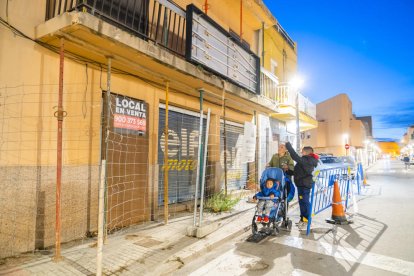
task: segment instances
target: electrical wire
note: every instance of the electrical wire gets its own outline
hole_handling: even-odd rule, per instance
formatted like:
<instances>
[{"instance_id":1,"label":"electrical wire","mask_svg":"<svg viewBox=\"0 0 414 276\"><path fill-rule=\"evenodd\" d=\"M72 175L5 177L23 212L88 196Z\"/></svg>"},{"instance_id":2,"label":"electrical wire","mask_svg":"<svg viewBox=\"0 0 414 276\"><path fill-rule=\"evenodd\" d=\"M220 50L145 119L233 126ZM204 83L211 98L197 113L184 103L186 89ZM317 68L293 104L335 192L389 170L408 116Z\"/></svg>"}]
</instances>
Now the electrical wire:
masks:
<instances>
[{"instance_id":1,"label":"electrical wire","mask_svg":"<svg viewBox=\"0 0 414 276\"><path fill-rule=\"evenodd\" d=\"M87 69L89 63L93 68L97 69L99 68L101 72L100 81L100 87L102 91L104 90L101 85L102 81L102 73L104 69L105 64L86 58L74 53L65 50L65 57L66 57L73 61L81 64L85 64ZM0 17L0 23L12 31L16 35L29 40L55 53L59 53L59 47L53 46L37 40L33 39L22 32L10 24ZM158 82L149 79L142 76L138 75L119 69L115 68L111 68L111 73L118 75L130 76L138 79L155 88L162 90L164 89L164 86ZM174 84L179 87L183 87L183 89L177 89L170 86L170 91L174 93L180 94L184 94L198 99L198 92L192 87L184 83L170 80ZM242 106L248 108L245 110L250 110L251 106L244 104L241 102L230 99L226 99L227 102L230 102L239 107ZM241 109L233 108L227 105L226 104L226 108L234 111L239 113L248 114L252 114ZM222 97L214 93L204 89L205 93L215 98L216 98L220 101ZM206 102L216 105L221 105L217 102L205 99ZM87 87L88 84L86 84L84 97L86 97ZM185 93L181 90L190 90L190 93ZM200 68L204 72L208 72L201 68ZM169 79L166 75L164 79Z\"/></svg>"}]
</instances>

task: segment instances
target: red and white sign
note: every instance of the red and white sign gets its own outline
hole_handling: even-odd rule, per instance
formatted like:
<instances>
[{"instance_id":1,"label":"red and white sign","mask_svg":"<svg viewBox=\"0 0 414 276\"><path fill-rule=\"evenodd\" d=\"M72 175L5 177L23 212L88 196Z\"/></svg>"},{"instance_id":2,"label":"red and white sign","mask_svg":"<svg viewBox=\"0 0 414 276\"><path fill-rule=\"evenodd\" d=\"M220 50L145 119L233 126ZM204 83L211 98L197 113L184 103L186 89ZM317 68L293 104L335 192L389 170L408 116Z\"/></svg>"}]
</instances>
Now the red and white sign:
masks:
<instances>
[{"instance_id":1,"label":"red and white sign","mask_svg":"<svg viewBox=\"0 0 414 276\"><path fill-rule=\"evenodd\" d=\"M114 127L116 128L120 128L133 130L138 131L146 131L146 119L136 117L128 116L129 115L114 114Z\"/></svg>"},{"instance_id":2,"label":"red and white sign","mask_svg":"<svg viewBox=\"0 0 414 276\"><path fill-rule=\"evenodd\" d=\"M121 129L125 129L133 131L136 131L140 134L145 134L146 130L146 106L145 102L124 96L116 95L115 98L115 108L113 116L114 120L113 123L114 128Z\"/></svg>"},{"instance_id":3,"label":"red and white sign","mask_svg":"<svg viewBox=\"0 0 414 276\"><path fill-rule=\"evenodd\" d=\"M349 149L350 147L350 145L349 144L345 144L345 149Z\"/></svg>"}]
</instances>

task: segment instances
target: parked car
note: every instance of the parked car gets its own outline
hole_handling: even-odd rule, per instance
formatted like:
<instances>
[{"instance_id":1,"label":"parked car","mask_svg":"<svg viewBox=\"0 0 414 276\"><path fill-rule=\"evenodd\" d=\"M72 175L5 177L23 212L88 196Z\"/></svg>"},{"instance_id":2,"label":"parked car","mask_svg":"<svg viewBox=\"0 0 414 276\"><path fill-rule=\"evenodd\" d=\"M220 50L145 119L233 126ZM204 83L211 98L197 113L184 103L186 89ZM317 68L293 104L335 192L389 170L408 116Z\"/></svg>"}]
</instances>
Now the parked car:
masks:
<instances>
[{"instance_id":1,"label":"parked car","mask_svg":"<svg viewBox=\"0 0 414 276\"><path fill-rule=\"evenodd\" d=\"M340 158L333 156L320 156L320 159L323 164L323 167L326 168L335 168L342 167L344 166L343 162Z\"/></svg>"},{"instance_id":2,"label":"parked car","mask_svg":"<svg viewBox=\"0 0 414 276\"><path fill-rule=\"evenodd\" d=\"M357 167L357 163L353 157L351 156L341 156L339 157L338 157L342 162L344 166L349 167L350 167L351 172L351 176L353 180L356 174Z\"/></svg>"},{"instance_id":3,"label":"parked car","mask_svg":"<svg viewBox=\"0 0 414 276\"><path fill-rule=\"evenodd\" d=\"M316 170L330 169L339 168L351 167L351 177L353 179L355 175L356 164L355 162L353 166L351 166L352 160L353 159L347 159L346 157L346 162L344 162L345 159L333 156L320 156L320 158ZM342 176L344 179L347 178L347 172L345 175L345 172ZM345 156L348 157L350 156Z\"/></svg>"}]
</instances>

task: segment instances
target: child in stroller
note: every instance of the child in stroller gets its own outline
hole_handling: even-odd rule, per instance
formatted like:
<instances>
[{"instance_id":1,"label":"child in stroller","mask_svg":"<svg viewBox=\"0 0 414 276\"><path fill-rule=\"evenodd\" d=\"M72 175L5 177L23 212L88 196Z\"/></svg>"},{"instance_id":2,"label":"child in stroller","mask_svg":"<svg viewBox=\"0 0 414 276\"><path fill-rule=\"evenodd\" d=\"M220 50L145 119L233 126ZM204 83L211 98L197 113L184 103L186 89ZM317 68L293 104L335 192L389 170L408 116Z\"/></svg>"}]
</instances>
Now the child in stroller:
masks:
<instances>
[{"instance_id":1,"label":"child in stroller","mask_svg":"<svg viewBox=\"0 0 414 276\"><path fill-rule=\"evenodd\" d=\"M257 209L256 224L261 222L265 223L269 223L269 216L272 208L275 203L277 203L278 198L281 196L281 192L279 190L280 185L280 181L276 181L272 179L267 179L263 188L253 198L258 200ZM262 216L264 210L264 218Z\"/></svg>"},{"instance_id":2,"label":"child in stroller","mask_svg":"<svg viewBox=\"0 0 414 276\"><path fill-rule=\"evenodd\" d=\"M259 200L252 223L252 230L253 234L261 233L278 235L279 231L279 227L282 226L290 230L292 226L292 221L287 218L287 192L285 182L285 177L282 169L278 168L267 168L262 174L260 181L260 187L261 191L255 195L255 198ZM265 215L262 220L263 208L265 206Z\"/></svg>"}]
</instances>

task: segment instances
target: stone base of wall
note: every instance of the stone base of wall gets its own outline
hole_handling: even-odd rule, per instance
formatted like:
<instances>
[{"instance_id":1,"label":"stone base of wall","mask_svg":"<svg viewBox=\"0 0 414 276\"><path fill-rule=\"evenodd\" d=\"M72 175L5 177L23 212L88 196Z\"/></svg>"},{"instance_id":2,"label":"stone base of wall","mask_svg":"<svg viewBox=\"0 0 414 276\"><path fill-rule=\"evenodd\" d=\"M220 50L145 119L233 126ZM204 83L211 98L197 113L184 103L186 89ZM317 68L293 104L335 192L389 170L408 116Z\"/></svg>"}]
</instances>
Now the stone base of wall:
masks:
<instances>
[{"instance_id":1,"label":"stone base of wall","mask_svg":"<svg viewBox=\"0 0 414 276\"><path fill-rule=\"evenodd\" d=\"M55 245L56 199L56 167L37 167L33 166L17 167L7 166L9 167L0 167L0 177L1 181L0 198L0 258L11 256L24 252L44 249ZM64 166L62 170L61 193L61 243L77 239L81 239L92 233L97 231L99 166Z\"/></svg>"}]
</instances>

